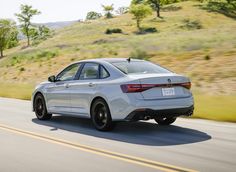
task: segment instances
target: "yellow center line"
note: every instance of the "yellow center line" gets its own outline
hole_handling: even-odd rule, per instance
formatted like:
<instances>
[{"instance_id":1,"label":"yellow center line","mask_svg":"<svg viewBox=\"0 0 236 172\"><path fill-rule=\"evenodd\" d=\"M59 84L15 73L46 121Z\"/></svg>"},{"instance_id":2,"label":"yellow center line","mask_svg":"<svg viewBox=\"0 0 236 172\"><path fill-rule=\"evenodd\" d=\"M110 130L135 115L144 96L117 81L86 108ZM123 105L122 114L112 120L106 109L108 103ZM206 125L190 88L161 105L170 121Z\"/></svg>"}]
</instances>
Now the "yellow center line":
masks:
<instances>
[{"instance_id":1,"label":"yellow center line","mask_svg":"<svg viewBox=\"0 0 236 172\"><path fill-rule=\"evenodd\" d=\"M88 152L102 156L105 156L111 158L116 159L127 162L140 165L143 166L168 172L195 172L194 170L190 169L188 169L167 164L142 158L119 153L96 148L85 145L80 144L71 142L64 140L36 133L19 129L4 125L0 124L0 129L14 133L41 140L56 144L83 151Z\"/></svg>"}]
</instances>

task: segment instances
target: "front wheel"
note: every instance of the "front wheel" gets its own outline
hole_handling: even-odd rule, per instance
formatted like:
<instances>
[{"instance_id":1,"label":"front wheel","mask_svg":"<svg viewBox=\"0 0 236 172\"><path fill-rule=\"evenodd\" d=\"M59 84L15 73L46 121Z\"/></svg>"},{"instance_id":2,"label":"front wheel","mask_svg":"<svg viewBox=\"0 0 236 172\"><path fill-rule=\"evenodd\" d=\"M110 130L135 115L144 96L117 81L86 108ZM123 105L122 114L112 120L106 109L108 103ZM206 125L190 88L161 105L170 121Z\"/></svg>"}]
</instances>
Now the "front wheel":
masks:
<instances>
[{"instance_id":1,"label":"front wheel","mask_svg":"<svg viewBox=\"0 0 236 172\"><path fill-rule=\"evenodd\" d=\"M108 131L112 130L114 126L114 122L112 120L109 108L106 102L102 99L98 99L92 104L91 113L91 118L94 125L97 130L104 131Z\"/></svg>"},{"instance_id":2,"label":"front wheel","mask_svg":"<svg viewBox=\"0 0 236 172\"><path fill-rule=\"evenodd\" d=\"M160 125L169 125L175 122L177 118L173 117L171 118L154 118L155 121Z\"/></svg>"},{"instance_id":3,"label":"front wheel","mask_svg":"<svg viewBox=\"0 0 236 172\"><path fill-rule=\"evenodd\" d=\"M45 101L43 95L39 94L37 94L34 101L34 107L35 113L38 119L41 120L47 120L51 119L52 115L53 114L48 114Z\"/></svg>"}]
</instances>

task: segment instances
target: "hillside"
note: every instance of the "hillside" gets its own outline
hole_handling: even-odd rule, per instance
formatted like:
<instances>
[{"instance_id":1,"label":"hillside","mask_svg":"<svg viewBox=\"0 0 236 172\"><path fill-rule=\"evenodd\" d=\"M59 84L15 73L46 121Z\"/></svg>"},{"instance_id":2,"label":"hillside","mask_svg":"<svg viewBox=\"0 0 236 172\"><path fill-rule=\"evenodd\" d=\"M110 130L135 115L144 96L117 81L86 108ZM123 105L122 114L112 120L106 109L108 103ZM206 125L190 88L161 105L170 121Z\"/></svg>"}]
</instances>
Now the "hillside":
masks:
<instances>
[{"instance_id":1,"label":"hillside","mask_svg":"<svg viewBox=\"0 0 236 172\"><path fill-rule=\"evenodd\" d=\"M74 23L79 22L79 20L77 21L60 21L56 22L40 23L35 23L33 24L37 26L39 25L43 25L53 30L62 28L73 24ZM24 33L20 32L18 35L18 37L20 40L25 39L27 38L22 34ZM20 29L20 27L18 24L18 29Z\"/></svg>"},{"instance_id":2,"label":"hillside","mask_svg":"<svg viewBox=\"0 0 236 172\"><path fill-rule=\"evenodd\" d=\"M22 49L24 41L19 46L4 52L7 56L0 60L0 82L7 84L13 82L17 85L25 84L27 88L40 82L46 80L49 75L55 74L61 69L70 63L82 59L90 58L113 57L129 57L132 55L142 55L152 61L160 64L176 72L184 74L191 78L194 92L201 94L220 95L236 95L236 20L221 14L207 11L201 8L199 3L188 1L167 6L161 11L162 19L155 19L155 14L144 20L143 27L154 27L159 31L155 33L140 35L135 34L136 28L136 24L131 15L127 14L110 19L101 19L92 21L77 23L67 27L57 30L54 36L38 45L38 46ZM107 35L104 33L107 28L121 28L124 33Z\"/></svg>"},{"instance_id":3,"label":"hillside","mask_svg":"<svg viewBox=\"0 0 236 172\"><path fill-rule=\"evenodd\" d=\"M59 29L73 24L77 22L79 22L79 20L77 21L61 21L55 22L41 23L36 23L36 25L44 25L51 29Z\"/></svg>"}]
</instances>

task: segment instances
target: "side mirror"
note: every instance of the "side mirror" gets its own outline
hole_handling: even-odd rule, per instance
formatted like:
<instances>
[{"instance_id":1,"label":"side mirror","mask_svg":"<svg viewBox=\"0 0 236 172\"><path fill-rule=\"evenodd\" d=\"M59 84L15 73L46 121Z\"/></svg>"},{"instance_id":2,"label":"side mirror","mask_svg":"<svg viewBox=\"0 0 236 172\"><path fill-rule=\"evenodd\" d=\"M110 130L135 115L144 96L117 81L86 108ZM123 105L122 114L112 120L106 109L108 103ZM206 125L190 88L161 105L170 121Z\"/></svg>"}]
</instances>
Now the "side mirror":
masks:
<instances>
[{"instance_id":1,"label":"side mirror","mask_svg":"<svg viewBox=\"0 0 236 172\"><path fill-rule=\"evenodd\" d=\"M48 81L51 82L55 82L56 81L56 77L54 75L49 77L48 76Z\"/></svg>"}]
</instances>

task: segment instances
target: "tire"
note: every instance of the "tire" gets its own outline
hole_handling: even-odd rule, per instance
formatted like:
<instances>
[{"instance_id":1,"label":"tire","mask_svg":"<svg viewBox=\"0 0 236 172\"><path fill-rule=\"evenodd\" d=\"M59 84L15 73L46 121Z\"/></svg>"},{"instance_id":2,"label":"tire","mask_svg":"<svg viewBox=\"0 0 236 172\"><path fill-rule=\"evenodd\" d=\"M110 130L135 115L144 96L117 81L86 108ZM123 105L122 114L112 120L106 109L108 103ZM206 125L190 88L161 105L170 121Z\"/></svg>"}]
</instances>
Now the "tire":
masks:
<instances>
[{"instance_id":1,"label":"tire","mask_svg":"<svg viewBox=\"0 0 236 172\"><path fill-rule=\"evenodd\" d=\"M41 94L37 94L34 101L34 107L35 113L38 119L41 120L47 120L51 119L52 115L53 114L48 114L45 101L43 95Z\"/></svg>"},{"instance_id":2,"label":"tire","mask_svg":"<svg viewBox=\"0 0 236 172\"><path fill-rule=\"evenodd\" d=\"M107 104L103 99L100 98L96 100L95 101L92 105L91 110L91 118L94 126L97 130L102 131L109 131L113 129L114 127L114 122L112 120L109 108Z\"/></svg>"},{"instance_id":3,"label":"tire","mask_svg":"<svg viewBox=\"0 0 236 172\"><path fill-rule=\"evenodd\" d=\"M169 125L175 122L177 118L173 117L171 118L154 118L155 121L160 125Z\"/></svg>"}]
</instances>

